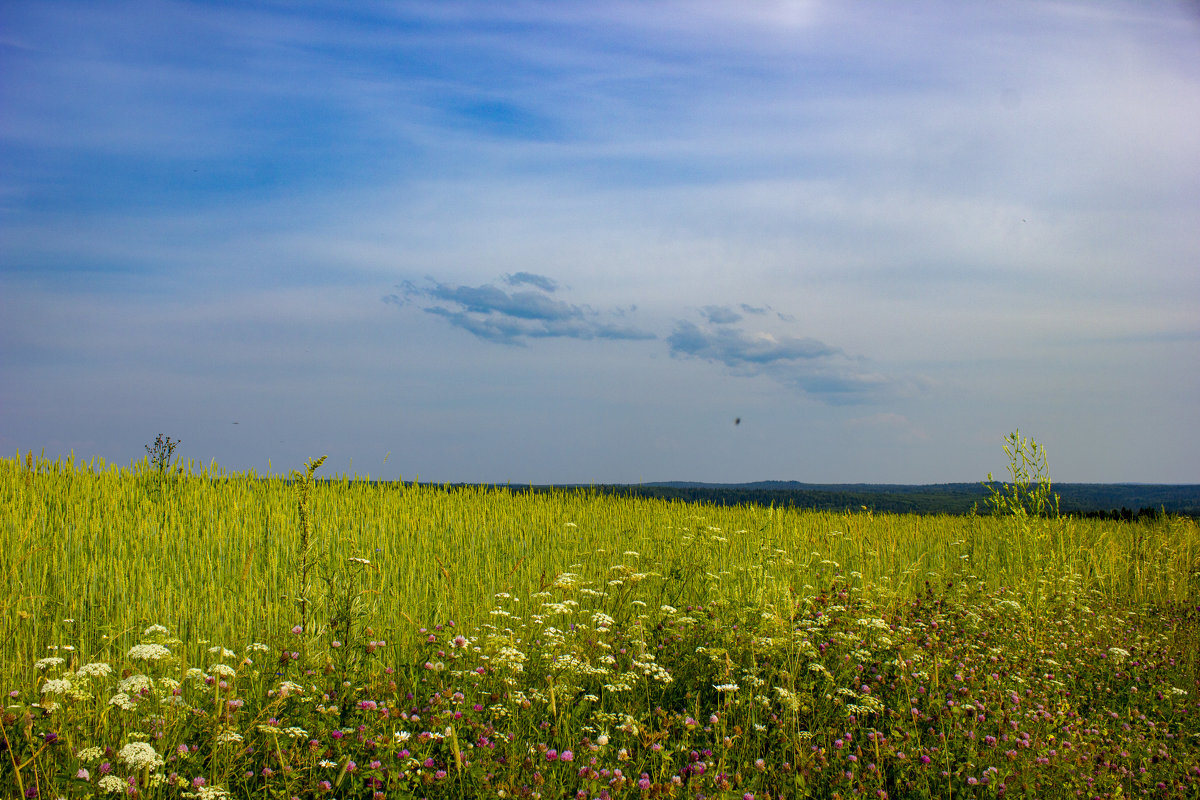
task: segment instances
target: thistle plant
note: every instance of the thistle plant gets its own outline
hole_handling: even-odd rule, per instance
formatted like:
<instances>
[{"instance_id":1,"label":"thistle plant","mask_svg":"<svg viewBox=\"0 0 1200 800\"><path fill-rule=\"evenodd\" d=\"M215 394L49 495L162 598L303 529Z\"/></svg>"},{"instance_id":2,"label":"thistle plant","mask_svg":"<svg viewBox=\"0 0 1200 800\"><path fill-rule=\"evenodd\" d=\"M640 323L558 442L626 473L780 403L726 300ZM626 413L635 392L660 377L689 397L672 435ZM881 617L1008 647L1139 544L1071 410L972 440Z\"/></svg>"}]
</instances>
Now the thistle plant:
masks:
<instances>
[{"instance_id":1,"label":"thistle plant","mask_svg":"<svg viewBox=\"0 0 1200 800\"><path fill-rule=\"evenodd\" d=\"M298 493L298 510L300 526L300 537L299 558L300 562L299 585L296 601L300 607L301 621L300 625L303 632L308 633L308 613L310 585L309 580L309 573L313 564L312 555L315 543L312 534L312 527L309 505L314 473L328 457L324 455L317 459L310 459L303 474L293 471L292 476L296 484Z\"/></svg>"},{"instance_id":2,"label":"thistle plant","mask_svg":"<svg viewBox=\"0 0 1200 800\"><path fill-rule=\"evenodd\" d=\"M986 502L996 516L1007 515L1041 517L1059 517L1059 496L1052 491L1045 448L1031 437L1022 437L1017 429L1005 438L1004 451L1009 460L1008 469L1011 481L996 488L990 471L984 485L990 492Z\"/></svg>"}]
</instances>

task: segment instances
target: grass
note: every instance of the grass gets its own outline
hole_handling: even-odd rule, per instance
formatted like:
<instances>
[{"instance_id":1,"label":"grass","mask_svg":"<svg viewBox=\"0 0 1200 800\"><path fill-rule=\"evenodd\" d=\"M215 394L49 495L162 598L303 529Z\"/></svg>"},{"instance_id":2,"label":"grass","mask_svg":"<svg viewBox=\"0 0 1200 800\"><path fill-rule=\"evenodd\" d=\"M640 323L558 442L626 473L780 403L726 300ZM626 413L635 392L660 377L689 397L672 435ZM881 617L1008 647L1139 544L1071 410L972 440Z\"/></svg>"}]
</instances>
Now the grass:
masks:
<instances>
[{"instance_id":1,"label":"grass","mask_svg":"<svg viewBox=\"0 0 1200 800\"><path fill-rule=\"evenodd\" d=\"M21 458L0 460L0 568L11 590L0 601L0 689L7 693L0 745L0 795L19 797L547 797L1196 797L1200 787L1200 534L1188 519L1125 523L1030 517L937 517L799 512L757 507L710 507L571 492L539 493L379 484L343 477L312 482L301 517L302 481L187 467L180 474Z\"/></svg>"}]
</instances>

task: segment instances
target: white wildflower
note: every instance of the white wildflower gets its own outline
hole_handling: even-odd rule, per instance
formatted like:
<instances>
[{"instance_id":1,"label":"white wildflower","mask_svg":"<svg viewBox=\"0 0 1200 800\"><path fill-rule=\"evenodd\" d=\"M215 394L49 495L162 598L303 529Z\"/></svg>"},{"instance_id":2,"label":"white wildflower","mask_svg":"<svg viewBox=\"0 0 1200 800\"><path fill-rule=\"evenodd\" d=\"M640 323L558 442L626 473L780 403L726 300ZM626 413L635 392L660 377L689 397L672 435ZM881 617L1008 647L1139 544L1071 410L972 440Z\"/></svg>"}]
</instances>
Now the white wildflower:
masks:
<instances>
[{"instance_id":1,"label":"white wildflower","mask_svg":"<svg viewBox=\"0 0 1200 800\"><path fill-rule=\"evenodd\" d=\"M143 674L134 674L122 680L118 683L118 691L129 694L136 694L145 689L150 689L153 685L151 679Z\"/></svg>"},{"instance_id":2,"label":"white wildflower","mask_svg":"<svg viewBox=\"0 0 1200 800\"><path fill-rule=\"evenodd\" d=\"M53 679L45 682L41 688L41 694L53 694L64 695L71 691L72 685L69 680L61 679Z\"/></svg>"},{"instance_id":3,"label":"white wildflower","mask_svg":"<svg viewBox=\"0 0 1200 800\"><path fill-rule=\"evenodd\" d=\"M153 770L163 765L164 761L162 756L147 742L131 742L118 751L118 757L124 762L134 769L148 769Z\"/></svg>"},{"instance_id":4,"label":"white wildflower","mask_svg":"<svg viewBox=\"0 0 1200 800\"><path fill-rule=\"evenodd\" d=\"M144 630L143 635L145 636L149 636L157 634L166 635L169 633L168 629L161 625L155 624Z\"/></svg>"},{"instance_id":5,"label":"white wildflower","mask_svg":"<svg viewBox=\"0 0 1200 800\"><path fill-rule=\"evenodd\" d=\"M109 664L101 662L93 662L84 665L77 670L78 674L83 676L92 677L104 677L112 673L112 669Z\"/></svg>"},{"instance_id":6,"label":"white wildflower","mask_svg":"<svg viewBox=\"0 0 1200 800\"><path fill-rule=\"evenodd\" d=\"M115 695L109 700L109 705L114 705L123 710L131 711L136 709L136 702L126 693L122 692Z\"/></svg>"},{"instance_id":7,"label":"white wildflower","mask_svg":"<svg viewBox=\"0 0 1200 800\"><path fill-rule=\"evenodd\" d=\"M236 675L236 671L230 666L223 664L214 664L209 667L209 674L225 677L232 677Z\"/></svg>"},{"instance_id":8,"label":"white wildflower","mask_svg":"<svg viewBox=\"0 0 1200 800\"><path fill-rule=\"evenodd\" d=\"M129 787L120 777L111 774L100 777L97 787L106 793L111 794L119 793L124 794Z\"/></svg>"},{"instance_id":9,"label":"white wildflower","mask_svg":"<svg viewBox=\"0 0 1200 800\"><path fill-rule=\"evenodd\" d=\"M243 742L243 736L239 733L231 729L226 729L219 734L216 738L216 744L235 744Z\"/></svg>"},{"instance_id":10,"label":"white wildflower","mask_svg":"<svg viewBox=\"0 0 1200 800\"><path fill-rule=\"evenodd\" d=\"M215 646L208 649L208 653L218 655L223 658L233 658L236 654L235 652L226 648L219 646Z\"/></svg>"},{"instance_id":11,"label":"white wildflower","mask_svg":"<svg viewBox=\"0 0 1200 800\"><path fill-rule=\"evenodd\" d=\"M64 663L64 659L60 657L46 657L35 662L35 668L40 671L53 667L59 666Z\"/></svg>"},{"instance_id":12,"label":"white wildflower","mask_svg":"<svg viewBox=\"0 0 1200 800\"><path fill-rule=\"evenodd\" d=\"M739 685L731 683L729 684L714 685L714 688L720 693L730 693L738 691Z\"/></svg>"},{"instance_id":13,"label":"white wildflower","mask_svg":"<svg viewBox=\"0 0 1200 800\"><path fill-rule=\"evenodd\" d=\"M98 747L88 747L80 750L76 755L80 761L87 762L97 761L105 755L105 749Z\"/></svg>"},{"instance_id":14,"label":"white wildflower","mask_svg":"<svg viewBox=\"0 0 1200 800\"><path fill-rule=\"evenodd\" d=\"M127 657L133 660L148 660L153 661L165 659L170 657L170 651L162 645L158 644L139 644L129 650Z\"/></svg>"}]
</instances>

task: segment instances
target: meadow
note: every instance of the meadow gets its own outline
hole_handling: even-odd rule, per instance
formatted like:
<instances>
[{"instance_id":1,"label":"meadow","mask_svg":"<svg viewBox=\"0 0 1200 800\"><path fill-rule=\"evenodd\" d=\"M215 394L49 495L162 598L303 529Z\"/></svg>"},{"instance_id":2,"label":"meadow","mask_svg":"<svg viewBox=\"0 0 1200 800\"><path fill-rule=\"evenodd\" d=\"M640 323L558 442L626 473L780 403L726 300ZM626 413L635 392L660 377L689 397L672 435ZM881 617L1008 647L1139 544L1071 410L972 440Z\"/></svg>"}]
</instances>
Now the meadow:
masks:
<instances>
[{"instance_id":1,"label":"meadow","mask_svg":"<svg viewBox=\"0 0 1200 800\"><path fill-rule=\"evenodd\" d=\"M699 505L571 491L532 493L314 477L316 462L288 479L185 465L178 471L32 458L0 459L0 689L5 695L0 752L0 796L36 798L703 798L1200 797L1200 530L1183 517L1126 523L1017 513L926 517Z\"/></svg>"}]
</instances>

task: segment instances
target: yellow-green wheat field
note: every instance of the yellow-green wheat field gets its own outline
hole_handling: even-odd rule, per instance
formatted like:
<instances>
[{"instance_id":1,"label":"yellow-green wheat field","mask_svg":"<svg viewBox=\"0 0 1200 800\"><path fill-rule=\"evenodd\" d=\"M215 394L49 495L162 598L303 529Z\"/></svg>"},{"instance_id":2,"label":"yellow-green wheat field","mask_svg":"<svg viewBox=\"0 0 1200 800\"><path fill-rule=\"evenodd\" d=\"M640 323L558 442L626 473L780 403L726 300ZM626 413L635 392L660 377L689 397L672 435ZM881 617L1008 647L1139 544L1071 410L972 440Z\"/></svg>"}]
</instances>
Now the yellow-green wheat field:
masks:
<instances>
[{"instance_id":1,"label":"yellow-green wheat field","mask_svg":"<svg viewBox=\"0 0 1200 800\"><path fill-rule=\"evenodd\" d=\"M1007 587L1033 611L1067 585L1075 596L1106 598L1136 608L1152 603L1200 604L1200 539L1195 522L1178 518L1134 525L1105 521L812 512L747 506L720 507L611 496L582 490L541 492L376 482L343 476L316 480L312 490L309 591L301 591L301 531L296 484L287 477L236 473L190 465L160 481L145 462L127 467L17 457L0 461L0 565L7 588L0 603L0 686L31 680L34 661L69 640L79 660L100 659L127 647L145 627L158 623L177 633L193 659L210 643L234 646L277 635L299 622L303 595L317 625L323 600L351 573L360 610L401 660L421 627L452 620L468 628L483 621L495 593L533 594L567 570L600 583L613 579L613 565L632 562L665 604L682 605L720 598L734 605L794 603L839 577L898 604L932 581L967 580L992 588Z\"/></svg>"}]
</instances>

